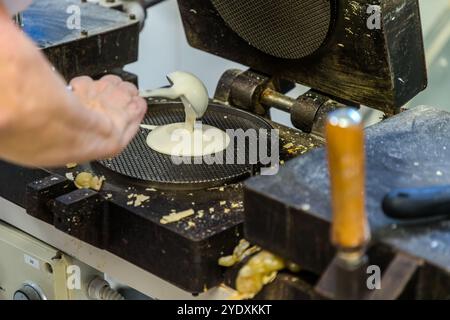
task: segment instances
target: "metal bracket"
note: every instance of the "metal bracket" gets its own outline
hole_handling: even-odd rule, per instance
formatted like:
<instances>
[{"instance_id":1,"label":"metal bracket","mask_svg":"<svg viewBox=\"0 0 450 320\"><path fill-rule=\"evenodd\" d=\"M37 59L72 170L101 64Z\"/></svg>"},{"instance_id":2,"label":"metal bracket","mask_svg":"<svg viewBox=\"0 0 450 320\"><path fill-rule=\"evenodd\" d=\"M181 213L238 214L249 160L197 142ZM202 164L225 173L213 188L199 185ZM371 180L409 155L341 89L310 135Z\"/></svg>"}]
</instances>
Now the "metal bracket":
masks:
<instances>
[{"instance_id":1,"label":"metal bracket","mask_svg":"<svg viewBox=\"0 0 450 320\"><path fill-rule=\"evenodd\" d=\"M225 72L222 76L218 84L215 95L215 99L225 103L262 116L267 116L268 112L268 108L261 104L261 100L260 98L264 90L268 88L275 89L275 85L272 79L267 76L258 73L251 70L243 71L235 69L232 69Z\"/></svg>"},{"instance_id":2,"label":"metal bracket","mask_svg":"<svg viewBox=\"0 0 450 320\"><path fill-rule=\"evenodd\" d=\"M53 224L58 229L81 240L100 248L104 248L104 226L105 212L104 199L96 192L89 189L83 189L81 190L76 190L70 193L61 196L55 199L52 210L54 218Z\"/></svg>"},{"instance_id":3,"label":"metal bracket","mask_svg":"<svg viewBox=\"0 0 450 320\"><path fill-rule=\"evenodd\" d=\"M413 278L423 264L422 260L402 253L398 253L389 265L382 278L381 285L381 289L372 291L366 298L368 300L394 300L400 298Z\"/></svg>"},{"instance_id":4,"label":"metal bracket","mask_svg":"<svg viewBox=\"0 0 450 320\"><path fill-rule=\"evenodd\" d=\"M76 188L72 181L69 180L62 176L54 174L36 181L31 182L27 185L25 197L25 206L29 215L39 218L48 223L53 224L53 215L51 212L51 207L54 199L62 195L76 190Z\"/></svg>"},{"instance_id":5,"label":"metal bracket","mask_svg":"<svg viewBox=\"0 0 450 320\"><path fill-rule=\"evenodd\" d=\"M322 276L315 288L316 293L321 297L325 299L344 299L339 295L343 288L346 294L346 299L383 300L394 300L398 299L406 292L408 287L423 264L422 260L407 255L402 253L397 253L392 260L383 274L381 281L381 289L370 290L367 286L367 277L369 276L366 272L367 262L351 271L347 270L344 275L341 263L338 257L335 257Z\"/></svg>"},{"instance_id":6,"label":"metal bracket","mask_svg":"<svg viewBox=\"0 0 450 320\"><path fill-rule=\"evenodd\" d=\"M366 283L365 279L366 273L367 258L365 257L356 264L351 264L346 261L337 254L323 274L314 290L321 298L326 299L349 300L354 300L359 299L365 295L367 291Z\"/></svg>"},{"instance_id":7,"label":"metal bracket","mask_svg":"<svg viewBox=\"0 0 450 320\"><path fill-rule=\"evenodd\" d=\"M222 76L218 84L215 95L215 99L219 101L251 112L263 116L268 116L271 107L290 113L292 122L295 127L306 133L310 133L323 138L326 115L337 108L352 105L351 103L339 102L331 97L314 90L310 90L296 99L287 96L283 94L293 88L293 83L286 89L284 81L277 78L264 75L252 70L243 71L236 69L232 69L225 72Z\"/></svg>"}]
</instances>

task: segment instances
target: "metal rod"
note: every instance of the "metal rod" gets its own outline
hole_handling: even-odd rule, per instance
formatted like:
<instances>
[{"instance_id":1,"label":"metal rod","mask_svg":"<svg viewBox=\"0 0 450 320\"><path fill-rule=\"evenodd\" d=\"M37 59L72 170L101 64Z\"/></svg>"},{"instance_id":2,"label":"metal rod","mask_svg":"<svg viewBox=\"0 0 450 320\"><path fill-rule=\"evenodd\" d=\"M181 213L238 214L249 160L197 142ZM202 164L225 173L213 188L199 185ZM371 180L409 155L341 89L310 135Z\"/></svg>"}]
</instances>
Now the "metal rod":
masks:
<instances>
[{"instance_id":1,"label":"metal rod","mask_svg":"<svg viewBox=\"0 0 450 320\"><path fill-rule=\"evenodd\" d=\"M266 106L271 107L290 113L296 101L296 100L274 90L267 88L269 89L265 89L261 95L261 103Z\"/></svg>"}]
</instances>

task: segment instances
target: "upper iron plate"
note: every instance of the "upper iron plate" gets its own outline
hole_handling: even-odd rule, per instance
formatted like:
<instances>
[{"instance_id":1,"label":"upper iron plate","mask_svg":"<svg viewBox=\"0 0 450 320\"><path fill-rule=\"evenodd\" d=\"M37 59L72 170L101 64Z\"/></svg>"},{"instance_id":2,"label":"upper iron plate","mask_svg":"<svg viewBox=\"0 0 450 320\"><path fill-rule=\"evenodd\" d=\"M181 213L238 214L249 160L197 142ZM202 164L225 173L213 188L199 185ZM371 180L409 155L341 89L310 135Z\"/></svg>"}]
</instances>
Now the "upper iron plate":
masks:
<instances>
[{"instance_id":1,"label":"upper iron plate","mask_svg":"<svg viewBox=\"0 0 450 320\"><path fill-rule=\"evenodd\" d=\"M211 0L219 13L232 30L256 48L268 54L279 58L292 59L299 59L312 54L324 43L331 25L331 6L330 1L322 0L304 0L300 1L284 0L271 1L261 0Z\"/></svg>"}]
</instances>

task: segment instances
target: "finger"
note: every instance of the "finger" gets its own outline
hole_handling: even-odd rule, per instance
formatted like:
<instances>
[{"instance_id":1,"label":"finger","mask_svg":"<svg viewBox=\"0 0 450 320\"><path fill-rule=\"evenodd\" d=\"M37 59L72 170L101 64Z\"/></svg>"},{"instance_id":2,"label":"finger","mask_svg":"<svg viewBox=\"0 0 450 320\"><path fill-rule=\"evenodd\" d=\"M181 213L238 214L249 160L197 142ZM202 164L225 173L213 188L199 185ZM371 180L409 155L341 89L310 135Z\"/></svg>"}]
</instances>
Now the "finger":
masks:
<instances>
[{"instance_id":1,"label":"finger","mask_svg":"<svg viewBox=\"0 0 450 320\"><path fill-rule=\"evenodd\" d=\"M87 94L89 91L89 89L93 82L92 78L91 78L87 76L80 76L82 77L77 77L71 80L69 84L72 89L73 92L82 93Z\"/></svg>"},{"instance_id":2,"label":"finger","mask_svg":"<svg viewBox=\"0 0 450 320\"><path fill-rule=\"evenodd\" d=\"M127 115L127 125L131 124L136 123L140 124L147 111L147 104L142 102L138 97L134 97L126 107L125 111Z\"/></svg>"},{"instance_id":3,"label":"finger","mask_svg":"<svg viewBox=\"0 0 450 320\"><path fill-rule=\"evenodd\" d=\"M133 84L129 82L123 82L118 85L118 87L121 89L127 92L132 96L138 96L139 94L139 92L136 86Z\"/></svg>"},{"instance_id":4,"label":"finger","mask_svg":"<svg viewBox=\"0 0 450 320\"><path fill-rule=\"evenodd\" d=\"M112 142L109 148L108 154L110 158L122 152L136 135L139 130L140 126L145 115L147 110L147 104L144 100L139 97L134 97L133 101L129 103L126 107L125 111L128 119L124 122L124 118L121 118L123 124L118 126L123 128L120 129L117 138L119 139L115 139L109 140Z\"/></svg>"},{"instance_id":5,"label":"finger","mask_svg":"<svg viewBox=\"0 0 450 320\"><path fill-rule=\"evenodd\" d=\"M109 86L100 94L99 98L104 108L114 110L117 112L123 112L128 113L127 109L129 104L133 101L133 97L127 92L120 90L116 87Z\"/></svg>"},{"instance_id":6,"label":"finger","mask_svg":"<svg viewBox=\"0 0 450 320\"><path fill-rule=\"evenodd\" d=\"M121 143L122 147L122 150L125 149L132 140L135 137L139 130L140 126L140 124L142 121L143 115L141 119L138 119L129 125L127 127L123 134Z\"/></svg>"},{"instance_id":7,"label":"finger","mask_svg":"<svg viewBox=\"0 0 450 320\"><path fill-rule=\"evenodd\" d=\"M99 81L95 81L95 86L96 92L101 92L108 88L106 87L111 87L115 86L110 81L98 80Z\"/></svg>"},{"instance_id":8,"label":"finger","mask_svg":"<svg viewBox=\"0 0 450 320\"><path fill-rule=\"evenodd\" d=\"M103 155L105 158L117 156L118 154L122 153L124 149L128 146L131 141L136 135L139 130L140 126L141 120L138 121L134 121L125 125L122 129L117 132L117 136L108 140L108 146L104 150Z\"/></svg>"},{"instance_id":9,"label":"finger","mask_svg":"<svg viewBox=\"0 0 450 320\"><path fill-rule=\"evenodd\" d=\"M115 86L118 85L124 81L119 77L115 75L106 75L101 78L100 81L104 81L111 84Z\"/></svg>"},{"instance_id":10,"label":"finger","mask_svg":"<svg viewBox=\"0 0 450 320\"><path fill-rule=\"evenodd\" d=\"M147 111L147 104L144 100L139 97L135 97L132 102L128 106L128 112L130 113L130 117L127 125L124 130L123 139L125 145L129 143L129 142L134 136L137 132L140 126Z\"/></svg>"},{"instance_id":11,"label":"finger","mask_svg":"<svg viewBox=\"0 0 450 320\"><path fill-rule=\"evenodd\" d=\"M129 106L132 109L136 110L136 112L140 115L138 116L144 115L147 111L147 104L146 100L138 96L134 96Z\"/></svg>"}]
</instances>

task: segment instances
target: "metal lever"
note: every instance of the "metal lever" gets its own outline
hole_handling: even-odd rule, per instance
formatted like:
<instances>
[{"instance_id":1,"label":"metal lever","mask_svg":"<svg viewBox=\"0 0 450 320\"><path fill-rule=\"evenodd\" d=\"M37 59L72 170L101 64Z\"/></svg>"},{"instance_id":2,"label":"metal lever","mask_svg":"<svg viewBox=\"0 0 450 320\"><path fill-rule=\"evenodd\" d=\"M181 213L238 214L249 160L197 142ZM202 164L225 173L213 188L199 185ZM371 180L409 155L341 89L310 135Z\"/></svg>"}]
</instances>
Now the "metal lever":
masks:
<instances>
[{"instance_id":1,"label":"metal lever","mask_svg":"<svg viewBox=\"0 0 450 320\"><path fill-rule=\"evenodd\" d=\"M370 238L369 226L365 210L365 177L364 134L361 116L355 109L345 108L332 112L328 117L326 128L327 151L331 184L332 206L333 214L331 234L332 243L337 249L336 264L337 268L336 287L336 299L353 299L364 295L363 283L359 280L367 260L365 254L365 250Z\"/></svg>"},{"instance_id":2,"label":"metal lever","mask_svg":"<svg viewBox=\"0 0 450 320\"><path fill-rule=\"evenodd\" d=\"M365 176L364 136L361 116L356 110L345 108L333 112L329 115L326 130L327 150L331 184L333 215L332 234L332 240L334 245L338 248L346 251L351 250L358 250L365 247L369 240L369 229L367 219L365 212L364 186Z\"/></svg>"}]
</instances>

